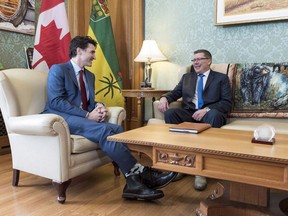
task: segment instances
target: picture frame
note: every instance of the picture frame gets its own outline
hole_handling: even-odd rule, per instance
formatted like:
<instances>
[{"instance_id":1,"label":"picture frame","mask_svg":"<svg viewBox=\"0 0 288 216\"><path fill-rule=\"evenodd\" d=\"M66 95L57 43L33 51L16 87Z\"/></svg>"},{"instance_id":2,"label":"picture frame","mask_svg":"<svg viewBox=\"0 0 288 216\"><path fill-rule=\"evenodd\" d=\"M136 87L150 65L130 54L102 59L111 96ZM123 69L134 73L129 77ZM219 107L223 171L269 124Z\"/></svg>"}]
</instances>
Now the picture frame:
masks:
<instances>
[{"instance_id":1,"label":"picture frame","mask_svg":"<svg viewBox=\"0 0 288 216\"><path fill-rule=\"evenodd\" d=\"M271 63L249 63L235 64L235 68L233 72L233 106L229 117L232 118L287 118L288 116L288 97L287 93L288 89L288 62L283 62Z\"/></svg>"},{"instance_id":2,"label":"picture frame","mask_svg":"<svg viewBox=\"0 0 288 216\"><path fill-rule=\"evenodd\" d=\"M232 25L244 23L248 23L263 22L268 21L283 20L288 19L288 0L215 0L215 20L214 25Z\"/></svg>"},{"instance_id":3,"label":"picture frame","mask_svg":"<svg viewBox=\"0 0 288 216\"><path fill-rule=\"evenodd\" d=\"M8 31L12 32L25 34L30 35L34 35L35 33L35 0L0 0L0 30Z\"/></svg>"}]
</instances>

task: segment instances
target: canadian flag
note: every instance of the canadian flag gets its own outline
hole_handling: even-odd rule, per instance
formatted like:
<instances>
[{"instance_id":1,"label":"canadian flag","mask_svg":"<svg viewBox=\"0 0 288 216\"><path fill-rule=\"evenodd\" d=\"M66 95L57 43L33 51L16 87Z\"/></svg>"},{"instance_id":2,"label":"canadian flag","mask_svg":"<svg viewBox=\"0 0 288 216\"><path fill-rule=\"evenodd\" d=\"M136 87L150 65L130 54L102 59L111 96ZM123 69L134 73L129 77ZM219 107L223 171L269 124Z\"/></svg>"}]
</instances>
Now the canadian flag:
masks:
<instances>
[{"instance_id":1,"label":"canadian flag","mask_svg":"<svg viewBox=\"0 0 288 216\"><path fill-rule=\"evenodd\" d=\"M41 8L36 31L35 38L33 55L32 66L33 69L44 72L48 72L50 67L54 64L63 63L69 60L69 56L68 51L71 38L69 30L69 26L67 17L66 12L64 0L42 0Z\"/></svg>"}]
</instances>

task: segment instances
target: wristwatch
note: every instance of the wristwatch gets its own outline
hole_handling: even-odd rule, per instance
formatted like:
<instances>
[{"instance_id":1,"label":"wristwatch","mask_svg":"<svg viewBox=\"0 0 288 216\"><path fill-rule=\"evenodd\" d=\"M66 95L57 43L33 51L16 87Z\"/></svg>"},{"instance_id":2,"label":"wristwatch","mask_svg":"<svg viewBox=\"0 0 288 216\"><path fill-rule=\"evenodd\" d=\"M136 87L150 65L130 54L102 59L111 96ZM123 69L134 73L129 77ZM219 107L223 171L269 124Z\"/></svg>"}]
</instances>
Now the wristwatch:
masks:
<instances>
[{"instance_id":1,"label":"wristwatch","mask_svg":"<svg viewBox=\"0 0 288 216\"><path fill-rule=\"evenodd\" d=\"M209 107L205 107L206 111L206 113L210 111L210 108Z\"/></svg>"}]
</instances>

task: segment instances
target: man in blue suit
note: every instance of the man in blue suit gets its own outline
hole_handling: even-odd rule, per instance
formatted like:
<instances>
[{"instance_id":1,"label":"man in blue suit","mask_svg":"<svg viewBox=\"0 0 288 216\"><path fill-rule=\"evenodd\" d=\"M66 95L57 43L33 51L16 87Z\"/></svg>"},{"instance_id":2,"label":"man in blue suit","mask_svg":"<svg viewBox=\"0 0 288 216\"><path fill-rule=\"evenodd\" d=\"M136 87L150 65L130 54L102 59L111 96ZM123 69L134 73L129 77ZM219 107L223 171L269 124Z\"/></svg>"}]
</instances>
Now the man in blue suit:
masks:
<instances>
[{"instance_id":1,"label":"man in blue suit","mask_svg":"<svg viewBox=\"0 0 288 216\"><path fill-rule=\"evenodd\" d=\"M71 40L69 51L70 61L62 64L57 64L52 66L49 72L47 84L48 86L48 99L43 113L53 113L62 116L68 124L71 134L79 135L83 136L92 141L99 143L101 148L113 161L117 163L126 178L126 184L123 191L122 198L152 200L160 198L164 196L163 192L157 189L165 186L171 182L176 174L172 172L160 172L149 167L145 167L137 162L125 144L110 141L106 141L108 136L122 132L121 126L105 122L107 111L103 103L94 101L94 84L95 78L94 74L87 70L84 66L92 66L92 61L96 59L95 54L97 42L88 36L77 36Z\"/></svg>"},{"instance_id":2,"label":"man in blue suit","mask_svg":"<svg viewBox=\"0 0 288 216\"><path fill-rule=\"evenodd\" d=\"M213 127L219 128L225 124L226 124L226 115L231 110L232 104L232 98L231 89L228 76L210 69L210 65L212 64L212 56L210 52L203 49L194 51L193 65L190 72L183 75L180 81L172 91L161 96L158 107L159 111L164 113L164 118L166 123L177 124L184 122L188 122L209 123ZM195 190L204 190L207 185L206 179L204 177L196 176L194 186ZM177 100L182 97L183 100L181 108L168 109L170 103Z\"/></svg>"}]
</instances>

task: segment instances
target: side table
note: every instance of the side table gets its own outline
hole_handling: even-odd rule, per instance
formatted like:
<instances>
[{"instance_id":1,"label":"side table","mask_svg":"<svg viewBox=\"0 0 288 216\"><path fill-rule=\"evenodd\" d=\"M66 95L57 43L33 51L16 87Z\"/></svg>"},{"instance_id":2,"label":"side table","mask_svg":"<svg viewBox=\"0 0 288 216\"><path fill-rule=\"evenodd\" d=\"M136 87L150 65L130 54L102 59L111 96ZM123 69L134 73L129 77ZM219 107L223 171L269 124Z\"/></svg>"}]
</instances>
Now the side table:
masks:
<instances>
[{"instance_id":1,"label":"side table","mask_svg":"<svg viewBox=\"0 0 288 216\"><path fill-rule=\"evenodd\" d=\"M142 102L142 98L152 98L152 105L155 100L156 97L159 97L165 93L169 92L171 90L166 90L148 89L126 89L121 91L125 99L125 103L126 102L126 98L130 97L131 98L137 98L137 117L138 121L137 123L137 127L141 127L143 125L143 121ZM125 130L127 130L127 121L125 121Z\"/></svg>"}]
</instances>

